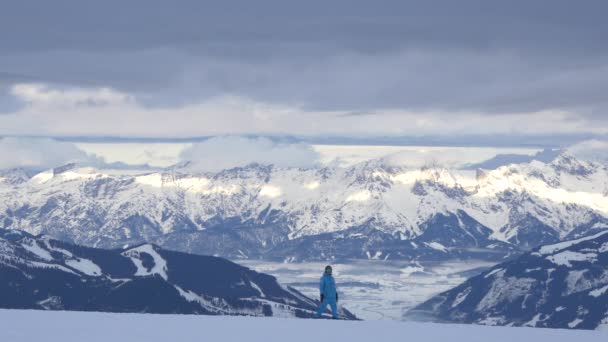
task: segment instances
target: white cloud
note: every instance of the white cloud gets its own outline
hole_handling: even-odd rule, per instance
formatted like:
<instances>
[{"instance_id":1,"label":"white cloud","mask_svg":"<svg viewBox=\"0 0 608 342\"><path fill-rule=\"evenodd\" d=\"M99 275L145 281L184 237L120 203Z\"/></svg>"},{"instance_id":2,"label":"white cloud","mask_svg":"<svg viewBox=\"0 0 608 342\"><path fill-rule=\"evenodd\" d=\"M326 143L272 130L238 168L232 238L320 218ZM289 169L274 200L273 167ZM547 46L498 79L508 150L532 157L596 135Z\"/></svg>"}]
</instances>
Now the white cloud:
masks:
<instances>
[{"instance_id":1,"label":"white cloud","mask_svg":"<svg viewBox=\"0 0 608 342\"><path fill-rule=\"evenodd\" d=\"M175 164L179 162L179 155L183 149L191 146L191 143L145 143L126 142L122 143L76 143L77 147L88 153L102 157L106 163L121 163L135 165L149 165L153 167L167 167Z\"/></svg>"},{"instance_id":2,"label":"white cloud","mask_svg":"<svg viewBox=\"0 0 608 342\"><path fill-rule=\"evenodd\" d=\"M99 159L86 153L79 149L73 143L60 142L50 139L26 138L2 138L0 141L0 169L4 169L20 167L28 168L41 169L50 168L73 162L88 164L98 164L102 162Z\"/></svg>"},{"instance_id":3,"label":"white cloud","mask_svg":"<svg viewBox=\"0 0 608 342\"><path fill-rule=\"evenodd\" d=\"M217 171L234 167L247 165L252 163L271 164L280 167L313 167L317 162L319 157L309 144L290 144L278 143L266 138L229 137L216 137L203 142L194 144L190 147L185 149L180 155L181 161L190 161L192 169L199 171Z\"/></svg>"},{"instance_id":4,"label":"white cloud","mask_svg":"<svg viewBox=\"0 0 608 342\"><path fill-rule=\"evenodd\" d=\"M608 140L588 140L576 144L569 147L566 151L580 159L592 161L608 162Z\"/></svg>"},{"instance_id":5,"label":"white cloud","mask_svg":"<svg viewBox=\"0 0 608 342\"><path fill-rule=\"evenodd\" d=\"M47 85L43 84L29 84L16 84L11 89L11 94L20 100L31 106L44 108L57 106L61 107L92 106L124 105L133 102L133 97L106 87L91 89L78 88L60 89L54 89Z\"/></svg>"},{"instance_id":6,"label":"white cloud","mask_svg":"<svg viewBox=\"0 0 608 342\"><path fill-rule=\"evenodd\" d=\"M398 166L405 166L415 168L430 166L436 166L450 168L459 168L483 162L500 154L509 154L526 155L531 156L541 151L539 149L527 148L497 148L475 147L457 147L441 146L431 147L420 146L416 147L409 147L397 152L382 157L382 160L389 165Z\"/></svg>"},{"instance_id":7,"label":"white cloud","mask_svg":"<svg viewBox=\"0 0 608 342\"><path fill-rule=\"evenodd\" d=\"M480 163L501 154L533 155L542 150L538 148L505 148L483 147L407 146L333 145L312 145L312 149L316 152L319 165L332 165L346 167L374 159L384 158L388 165L418 167L433 164L449 167L459 167L467 165ZM76 143L77 147L88 153L102 157L108 163L119 162L134 165L140 165L147 164L154 167L168 167L181 161L180 154L183 150L191 147L193 143L144 143L123 142L119 143ZM316 181L305 186L311 190L319 186Z\"/></svg>"},{"instance_id":8,"label":"white cloud","mask_svg":"<svg viewBox=\"0 0 608 342\"><path fill-rule=\"evenodd\" d=\"M0 115L0 134L13 135L126 136L151 137L177 137L215 135L270 134L371 136L401 135L420 136L426 135L515 134L523 135L532 134L588 133L608 134L608 126L573 113L562 111L547 111L512 114L493 114L470 112L409 111L390 109L379 109L372 112L355 115L347 111L326 111L310 110L299 106L260 102L241 97L225 96L208 99L199 103L172 107L154 108L144 106L133 96L105 88L60 90L47 85L20 84L13 87L13 95L28 104L16 112Z\"/></svg>"}]
</instances>

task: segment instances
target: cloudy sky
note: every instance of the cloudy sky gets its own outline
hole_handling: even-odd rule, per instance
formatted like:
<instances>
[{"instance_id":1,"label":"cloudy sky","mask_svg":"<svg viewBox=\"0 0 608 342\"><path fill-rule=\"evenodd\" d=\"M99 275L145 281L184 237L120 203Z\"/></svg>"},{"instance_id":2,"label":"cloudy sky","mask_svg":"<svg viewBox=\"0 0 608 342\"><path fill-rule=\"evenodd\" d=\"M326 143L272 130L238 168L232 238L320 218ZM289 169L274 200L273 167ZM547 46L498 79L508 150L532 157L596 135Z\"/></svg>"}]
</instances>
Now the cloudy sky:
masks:
<instances>
[{"instance_id":1,"label":"cloudy sky","mask_svg":"<svg viewBox=\"0 0 608 342\"><path fill-rule=\"evenodd\" d=\"M419 144L444 142L450 145L564 146L591 139L605 139L608 134L608 19L608 2L602 0L577 2L562 0L359 1L355 0L263 1L56 0L52 1L19 0L2 3L0 15L0 136L175 138L234 135L295 136L319 142L336 136L347 141L412 142Z\"/></svg>"}]
</instances>

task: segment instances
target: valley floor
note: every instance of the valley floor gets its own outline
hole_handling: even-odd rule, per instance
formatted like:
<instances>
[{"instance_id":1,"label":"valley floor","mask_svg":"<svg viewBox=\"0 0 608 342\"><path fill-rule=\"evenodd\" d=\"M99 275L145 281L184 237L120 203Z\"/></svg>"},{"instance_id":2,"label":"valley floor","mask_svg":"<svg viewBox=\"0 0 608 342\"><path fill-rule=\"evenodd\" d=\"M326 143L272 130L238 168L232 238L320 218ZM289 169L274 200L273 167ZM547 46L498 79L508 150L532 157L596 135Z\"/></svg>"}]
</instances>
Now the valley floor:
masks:
<instances>
[{"instance_id":1,"label":"valley floor","mask_svg":"<svg viewBox=\"0 0 608 342\"><path fill-rule=\"evenodd\" d=\"M334 264L333 268L341 299L339 304L343 305L358 317L364 320L401 320L404 312L425 301L435 295L459 285L469 277L480 273L484 270L494 265L494 263L479 261L458 261L434 263L414 264L408 262L369 260L352 261L347 264ZM236 262L260 272L267 273L277 277L281 283L288 285L313 298L317 298L319 294L319 279L326 264L313 262L301 263L274 263L265 261L247 260L236 260Z\"/></svg>"},{"instance_id":2,"label":"valley floor","mask_svg":"<svg viewBox=\"0 0 608 342\"><path fill-rule=\"evenodd\" d=\"M578 340L587 342L606 341L608 333L604 331L580 331L527 328L514 328L387 321L344 321L216 316L129 314L92 313L78 312L58 312L23 310L0 310L0 341L14 342L47 341L75 342L128 341L156 342L177 341L182 342L197 341L282 341L303 342L323 340L352 342L361 341L406 341L495 342L529 341L540 342L548 341L557 342Z\"/></svg>"}]
</instances>

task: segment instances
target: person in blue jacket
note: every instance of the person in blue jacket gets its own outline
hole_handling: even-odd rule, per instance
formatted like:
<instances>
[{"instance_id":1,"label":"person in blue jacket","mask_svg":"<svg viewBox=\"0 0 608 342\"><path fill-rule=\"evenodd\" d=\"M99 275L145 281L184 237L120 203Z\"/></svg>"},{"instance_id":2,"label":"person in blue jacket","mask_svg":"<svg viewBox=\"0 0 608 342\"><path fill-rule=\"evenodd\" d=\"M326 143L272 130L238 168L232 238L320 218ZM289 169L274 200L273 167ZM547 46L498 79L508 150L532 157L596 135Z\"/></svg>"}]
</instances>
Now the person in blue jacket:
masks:
<instances>
[{"instance_id":1,"label":"person in blue jacket","mask_svg":"<svg viewBox=\"0 0 608 342\"><path fill-rule=\"evenodd\" d=\"M332 316L334 319L338 319L337 305L338 299L338 295L336 287L335 281L332 275L332 266L326 266L325 271L323 275L320 280L320 297L321 303L319 308L315 316L317 318L321 317L322 314L326 309L328 305L331 307L332 312Z\"/></svg>"}]
</instances>

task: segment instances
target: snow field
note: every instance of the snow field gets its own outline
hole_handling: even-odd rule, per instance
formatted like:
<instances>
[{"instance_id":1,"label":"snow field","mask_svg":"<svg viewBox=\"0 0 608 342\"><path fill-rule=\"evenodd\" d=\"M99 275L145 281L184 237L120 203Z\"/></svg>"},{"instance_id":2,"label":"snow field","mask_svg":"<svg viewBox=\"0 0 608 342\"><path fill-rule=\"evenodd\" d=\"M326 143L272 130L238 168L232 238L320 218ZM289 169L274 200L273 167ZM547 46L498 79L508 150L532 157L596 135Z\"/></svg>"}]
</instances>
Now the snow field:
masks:
<instances>
[{"instance_id":1,"label":"snow field","mask_svg":"<svg viewBox=\"0 0 608 342\"><path fill-rule=\"evenodd\" d=\"M569 342L575 340L590 342L605 341L608 336L604 331L578 331L529 328L518 328L383 321L346 321L218 316L172 315L130 314L21 310L0 310L0 321L2 325L0 332L0 340L13 342L48 341L75 342L85 341L90 342L125 341L159 342L174 341L184 342L217 341L280 341L305 342L322 340L355 342L360 341L398 341L435 342L439 341L460 342L510 342L514 341L555 342Z\"/></svg>"}]
</instances>

